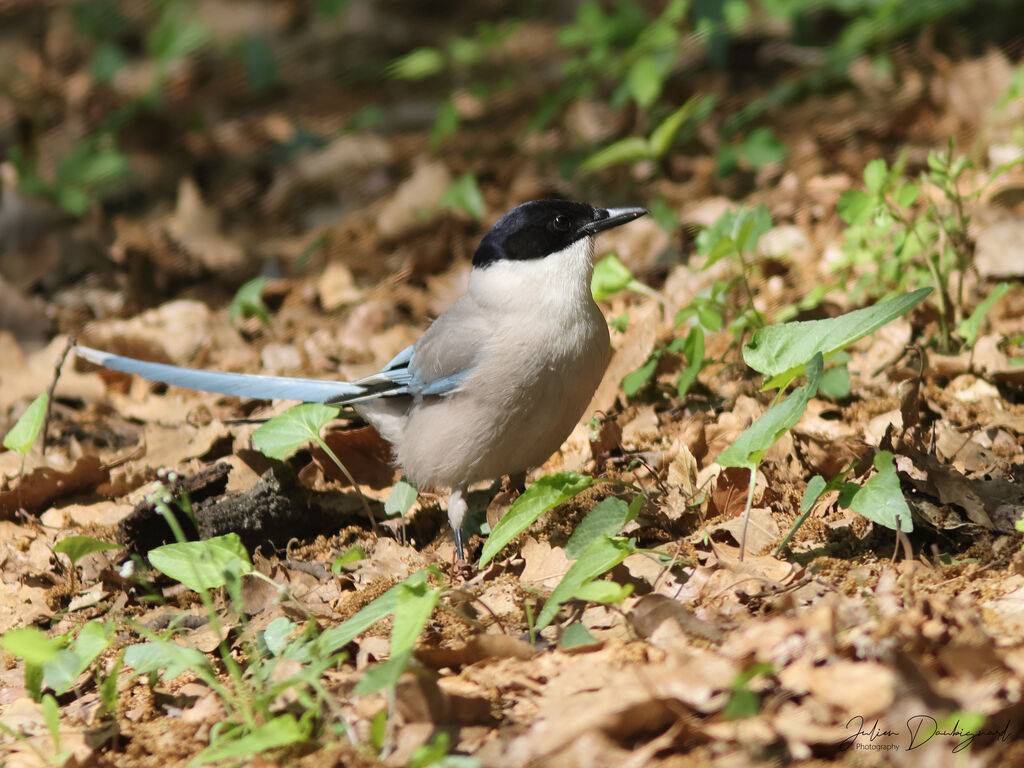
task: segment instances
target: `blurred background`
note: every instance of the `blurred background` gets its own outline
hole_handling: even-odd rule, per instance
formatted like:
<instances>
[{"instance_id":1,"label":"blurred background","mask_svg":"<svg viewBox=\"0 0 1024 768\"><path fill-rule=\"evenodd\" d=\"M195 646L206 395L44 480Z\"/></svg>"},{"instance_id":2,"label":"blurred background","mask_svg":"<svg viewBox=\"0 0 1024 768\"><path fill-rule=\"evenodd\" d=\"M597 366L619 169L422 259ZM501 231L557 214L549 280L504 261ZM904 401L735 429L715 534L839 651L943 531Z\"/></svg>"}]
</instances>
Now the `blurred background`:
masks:
<instances>
[{"instance_id":1,"label":"blurred background","mask_svg":"<svg viewBox=\"0 0 1024 768\"><path fill-rule=\"evenodd\" d=\"M359 318L369 330L438 314L450 301L479 236L505 209L530 198L559 195L605 204L646 204L654 215L644 227L624 229L613 244L635 276L656 285L694 253L694 234L741 201L791 225L781 249L806 252L815 265L831 258L830 269L768 266L757 277L782 276L787 295L768 297L766 308L791 304L818 288L817 298L786 314L806 313L831 290L856 280L836 203L872 158L888 158L908 177L926 168L929 150L950 148L985 170L1018 156L1024 143L1022 49L1024 17L1019 0L611 0L449 3L414 0L85 0L78 2L1 1L0 6L0 329L25 352L45 345L55 332L85 333L95 321L127 316L183 296L231 312L246 335L288 335L288 311L270 326L260 321L265 306L343 315L372 295L387 300ZM913 275L880 273L855 299L913 286ZM1019 205L1021 185L1004 183L995 202L1001 210ZM150 350L156 357L190 358L197 343L181 352ZM310 360L295 358L284 367L307 368ZM344 339L330 356L346 359ZM679 307L693 296L670 296Z\"/></svg>"}]
</instances>

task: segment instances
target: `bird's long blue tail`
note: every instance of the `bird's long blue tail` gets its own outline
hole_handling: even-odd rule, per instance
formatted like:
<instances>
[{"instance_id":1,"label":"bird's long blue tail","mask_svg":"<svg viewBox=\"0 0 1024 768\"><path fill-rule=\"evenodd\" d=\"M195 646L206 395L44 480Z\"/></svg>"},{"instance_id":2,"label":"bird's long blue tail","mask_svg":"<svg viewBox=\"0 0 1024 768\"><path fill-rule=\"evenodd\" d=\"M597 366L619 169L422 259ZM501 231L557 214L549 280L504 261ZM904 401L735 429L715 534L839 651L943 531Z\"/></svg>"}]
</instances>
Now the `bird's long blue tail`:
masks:
<instances>
[{"instance_id":1,"label":"bird's long blue tail","mask_svg":"<svg viewBox=\"0 0 1024 768\"><path fill-rule=\"evenodd\" d=\"M108 353L82 346L75 346L76 354L83 359L106 368L140 376L148 380L195 390L259 399L276 399L309 402L331 402L341 404L377 397L383 393L349 382L344 382L198 370L134 359Z\"/></svg>"}]
</instances>

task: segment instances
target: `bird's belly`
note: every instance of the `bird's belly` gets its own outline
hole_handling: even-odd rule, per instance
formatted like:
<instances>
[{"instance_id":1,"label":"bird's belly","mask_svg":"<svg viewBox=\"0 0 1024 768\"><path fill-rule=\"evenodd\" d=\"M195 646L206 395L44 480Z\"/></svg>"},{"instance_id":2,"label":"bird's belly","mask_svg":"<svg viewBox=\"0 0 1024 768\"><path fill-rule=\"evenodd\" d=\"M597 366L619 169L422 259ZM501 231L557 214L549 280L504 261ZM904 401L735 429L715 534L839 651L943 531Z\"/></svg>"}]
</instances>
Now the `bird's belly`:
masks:
<instances>
[{"instance_id":1,"label":"bird's belly","mask_svg":"<svg viewBox=\"0 0 1024 768\"><path fill-rule=\"evenodd\" d=\"M541 464L559 447L582 416L603 374L608 355L579 353L555 364L538 368L527 376L521 371L481 371L480 375L506 384L499 387L473 387L471 381L463 391L422 404L411 412L397 453L398 461L410 479L420 486L455 487L522 471ZM518 387L508 382L521 381Z\"/></svg>"}]
</instances>

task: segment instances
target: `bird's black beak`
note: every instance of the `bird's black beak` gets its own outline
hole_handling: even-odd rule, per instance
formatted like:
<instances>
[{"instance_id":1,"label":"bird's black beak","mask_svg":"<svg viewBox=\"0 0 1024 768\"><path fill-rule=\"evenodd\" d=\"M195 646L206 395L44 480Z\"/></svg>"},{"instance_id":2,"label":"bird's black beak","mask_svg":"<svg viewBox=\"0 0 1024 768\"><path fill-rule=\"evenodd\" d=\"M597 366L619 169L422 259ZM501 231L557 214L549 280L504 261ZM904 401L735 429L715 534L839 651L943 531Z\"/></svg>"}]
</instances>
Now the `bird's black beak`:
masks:
<instances>
[{"instance_id":1,"label":"bird's black beak","mask_svg":"<svg viewBox=\"0 0 1024 768\"><path fill-rule=\"evenodd\" d=\"M599 209L598 218L582 226L580 231L586 235L594 235L600 232L616 227L634 220L648 213L647 209L640 207L624 207L620 208Z\"/></svg>"}]
</instances>

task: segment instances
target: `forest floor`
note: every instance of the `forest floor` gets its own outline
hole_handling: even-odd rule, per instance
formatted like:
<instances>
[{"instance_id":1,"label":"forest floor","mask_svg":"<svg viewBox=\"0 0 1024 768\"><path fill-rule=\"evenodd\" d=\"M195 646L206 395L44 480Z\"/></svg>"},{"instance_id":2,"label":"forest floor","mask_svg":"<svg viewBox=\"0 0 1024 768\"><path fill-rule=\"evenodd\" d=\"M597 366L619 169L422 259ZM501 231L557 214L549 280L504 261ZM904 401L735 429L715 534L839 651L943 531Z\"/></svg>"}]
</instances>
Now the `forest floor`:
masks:
<instances>
[{"instance_id":1,"label":"forest floor","mask_svg":"<svg viewBox=\"0 0 1024 768\"><path fill-rule=\"evenodd\" d=\"M57 379L44 436L27 453L0 451L0 634L32 626L61 641L38 658L7 644L0 665L0 765L183 766L220 738L227 762L257 765L479 765L483 766L1024 765L1024 510L1024 166L991 172L1023 147L1021 91L1006 103L1020 50L942 50L927 36L894 50L888 75L856 70L845 87L813 94L765 117L783 151L721 177L717 118L712 116L664 158L564 176L558 160L630 131L629 117L582 98L542 130L527 130L545 73L560 56L553 26L529 21L502 40L493 67L538 74L486 95L457 91L460 127L432 148L433 117L444 93L380 75L346 82L330 76L379 46L394 56L410 48L422 18L357 2L333 24L308 24L287 5L244 0L228 12L220 2L197 3L212 36L234 39L249 23L283 44L276 84L254 95L236 61L197 55L167 76L161 102L120 137L131 172L109 196L72 217L29 189L12 163L3 164L0 245L0 435ZM475 245L501 213L526 200L559 195L602 205L646 205L655 213L599 238L597 258L613 253L652 291L619 290L601 303L612 324L613 361L580 426L530 480L569 470L604 480L545 514L480 570L481 533L468 534L467 566L457 565L442 494L424 490L405 518L370 526L362 496L380 518L397 480L385 443L350 414L332 423L325 438L360 484L357 494L316 447L277 463L252 448L252 431L289 406L169 388L64 358L69 334L92 348L195 368L347 380L371 374L412 341L464 290ZM906 180L929 174L928 153L949 151L972 160L958 180L969 264L944 274L950 323L968 316L1001 280L1009 283L965 345L962 333L944 352L937 294L848 348L849 389L822 391L759 462L744 558L739 547L750 473L714 461L773 401L740 353L750 334L707 330L699 376L682 398L676 380L695 355L672 342L687 336L675 313L715 294L723 305L801 321L835 316L930 282L928 267L880 246L860 246L837 211L842 193L864 189L868 161L904 159ZM66 10L10 3L0 14L32 34L1 36L3 59L20 73L0 102L0 137L13 141L31 111L42 178L111 103L126 102L144 72L124 71L112 86L97 82L75 46ZM205 537L238 532L254 563L236 590L193 591L130 558L174 539L148 499L159 479L191 502ZM575 526L600 499L642 497L638 516L622 529L637 548L607 576L629 592L616 603L568 600L550 625L535 633L536 616L572 564L565 546ZM341 625L395 585L425 568L438 600L395 687L364 693L355 687L396 649L398 623L385 616L325 658L272 656L304 631L311 638ZM841 505L831 485L784 548L811 477L864 483L885 451L892 455L914 530L901 536ZM765 207L773 222L745 263L728 257L709 267L695 236L738 207ZM120 661L126 649L169 638L199 654L144 670ZM689 93L718 93L721 108L765 85L700 71L685 86ZM473 490L471 530L493 525L515 494L484 485ZM267 320L230 311L238 286L260 273ZM53 548L72 535L125 546L68 557ZM920 180L917 206L952 204L935 183ZM624 391L623 379L652 359L647 378ZM67 660L72 677L62 685L56 659Z\"/></svg>"}]
</instances>

